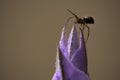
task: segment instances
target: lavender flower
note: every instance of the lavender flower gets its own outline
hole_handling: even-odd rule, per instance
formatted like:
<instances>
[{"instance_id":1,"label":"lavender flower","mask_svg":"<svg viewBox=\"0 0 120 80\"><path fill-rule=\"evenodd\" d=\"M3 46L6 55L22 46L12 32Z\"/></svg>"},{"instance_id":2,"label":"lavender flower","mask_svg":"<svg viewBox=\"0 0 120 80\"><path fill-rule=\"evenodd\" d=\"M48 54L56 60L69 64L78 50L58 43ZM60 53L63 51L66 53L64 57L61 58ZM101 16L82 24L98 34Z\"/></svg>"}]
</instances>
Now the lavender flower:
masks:
<instances>
[{"instance_id":1,"label":"lavender flower","mask_svg":"<svg viewBox=\"0 0 120 80\"><path fill-rule=\"evenodd\" d=\"M79 34L76 29L77 26L74 25L72 28L71 32L69 36L68 40L67 42L66 35L66 27L63 27L63 29L61 37L60 43L58 47L58 51L56 61L56 70L54 75L52 79L53 80L89 80L89 79L87 71L87 63L86 48L84 40L84 38L82 30L80 28L80 39L79 39L78 35L79 37L78 33Z\"/></svg>"}]
</instances>

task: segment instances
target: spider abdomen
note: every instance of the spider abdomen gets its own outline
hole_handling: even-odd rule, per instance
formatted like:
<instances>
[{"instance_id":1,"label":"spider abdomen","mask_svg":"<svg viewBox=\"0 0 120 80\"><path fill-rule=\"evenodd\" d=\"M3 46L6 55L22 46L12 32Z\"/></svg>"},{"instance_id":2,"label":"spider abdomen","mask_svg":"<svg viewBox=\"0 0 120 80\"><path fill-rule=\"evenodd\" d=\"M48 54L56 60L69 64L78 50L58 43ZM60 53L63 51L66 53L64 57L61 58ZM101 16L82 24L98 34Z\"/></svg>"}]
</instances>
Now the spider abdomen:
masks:
<instances>
[{"instance_id":1,"label":"spider abdomen","mask_svg":"<svg viewBox=\"0 0 120 80\"><path fill-rule=\"evenodd\" d=\"M94 20L91 16L87 16L83 18L84 23L89 24L94 24Z\"/></svg>"}]
</instances>

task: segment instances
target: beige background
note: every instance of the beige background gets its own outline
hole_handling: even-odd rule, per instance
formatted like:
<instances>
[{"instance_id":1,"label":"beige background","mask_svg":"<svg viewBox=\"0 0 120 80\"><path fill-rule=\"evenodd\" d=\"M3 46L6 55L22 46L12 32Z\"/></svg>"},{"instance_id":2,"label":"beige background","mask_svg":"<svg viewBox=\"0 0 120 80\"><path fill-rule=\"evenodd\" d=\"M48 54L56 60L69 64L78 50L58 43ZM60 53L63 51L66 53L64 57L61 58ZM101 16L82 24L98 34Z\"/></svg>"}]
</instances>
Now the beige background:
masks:
<instances>
[{"instance_id":1,"label":"beige background","mask_svg":"<svg viewBox=\"0 0 120 80\"><path fill-rule=\"evenodd\" d=\"M90 37L87 44L88 59L89 64L88 65L91 80L120 80L120 63L119 59L120 55L120 1L118 0L37 0L39 1L33 0L0 0L0 80L51 80L51 78L54 72L55 68L54 66L56 54L56 48L59 42L62 27L68 17L72 16L71 14L66 11L66 9L69 9L76 13L77 15L82 16L89 15L93 16L95 20L95 24L94 25L90 25L91 30Z\"/></svg>"}]
</instances>

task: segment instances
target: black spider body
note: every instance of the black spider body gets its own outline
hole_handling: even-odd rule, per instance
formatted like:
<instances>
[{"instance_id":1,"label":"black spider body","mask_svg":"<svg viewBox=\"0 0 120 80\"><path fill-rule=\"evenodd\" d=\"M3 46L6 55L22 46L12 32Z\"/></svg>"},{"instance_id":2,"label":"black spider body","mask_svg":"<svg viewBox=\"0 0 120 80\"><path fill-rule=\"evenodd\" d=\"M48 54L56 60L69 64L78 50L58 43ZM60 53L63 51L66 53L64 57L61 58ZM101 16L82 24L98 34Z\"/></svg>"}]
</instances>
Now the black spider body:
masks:
<instances>
[{"instance_id":1,"label":"black spider body","mask_svg":"<svg viewBox=\"0 0 120 80\"><path fill-rule=\"evenodd\" d=\"M94 24L94 19L90 16L85 16L87 17L79 18L77 19L75 23L82 24Z\"/></svg>"},{"instance_id":2,"label":"black spider body","mask_svg":"<svg viewBox=\"0 0 120 80\"><path fill-rule=\"evenodd\" d=\"M82 29L83 31L86 26L88 30L88 35L86 41L88 40L90 30L88 26L86 25L89 24L94 24L95 23L93 17L89 16L86 16L82 18L79 18L78 16L68 9L67 9L73 16L74 14L75 19L76 17L75 24L80 24L84 27Z\"/></svg>"},{"instance_id":3,"label":"black spider body","mask_svg":"<svg viewBox=\"0 0 120 80\"><path fill-rule=\"evenodd\" d=\"M86 16L88 17L85 17L82 19L84 23L85 22L87 24L94 24L94 19L90 16Z\"/></svg>"}]
</instances>

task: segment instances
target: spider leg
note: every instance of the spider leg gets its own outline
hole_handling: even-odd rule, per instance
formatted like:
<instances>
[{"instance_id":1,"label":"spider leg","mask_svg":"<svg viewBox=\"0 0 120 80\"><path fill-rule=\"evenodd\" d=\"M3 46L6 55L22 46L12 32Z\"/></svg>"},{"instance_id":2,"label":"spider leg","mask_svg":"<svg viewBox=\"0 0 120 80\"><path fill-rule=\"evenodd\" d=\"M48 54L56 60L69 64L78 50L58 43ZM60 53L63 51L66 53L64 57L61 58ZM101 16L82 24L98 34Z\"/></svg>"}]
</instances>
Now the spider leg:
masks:
<instances>
[{"instance_id":1,"label":"spider leg","mask_svg":"<svg viewBox=\"0 0 120 80\"><path fill-rule=\"evenodd\" d=\"M79 17L78 19L78 16L68 9L66 10L71 13L76 19L78 22Z\"/></svg>"},{"instance_id":2,"label":"spider leg","mask_svg":"<svg viewBox=\"0 0 120 80\"><path fill-rule=\"evenodd\" d=\"M90 29L85 23L86 28L87 26L88 32L88 36L87 34L86 43L89 37Z\"/></svg>"},{"instance_id":3,"label":"spider leg","mask_svg":"<svg viewBox=\"0 0 120 80\"><path fill-rule=\"evenodd\" d=\"M86 28L85 27L83 23L82 25L81 23L81 27L83 25L82 31Z\"/></svg>"},{"instance_id":4,"label":"spider leg","mask_svg":"<svg viewBox=\"0 0 120 80\"><path fill-rule=\"evenodd\" d=\"M66 26L67 26L69 22L73 17L70 17L66 20L65 25Z\"/></svg>"}]
</instances>

